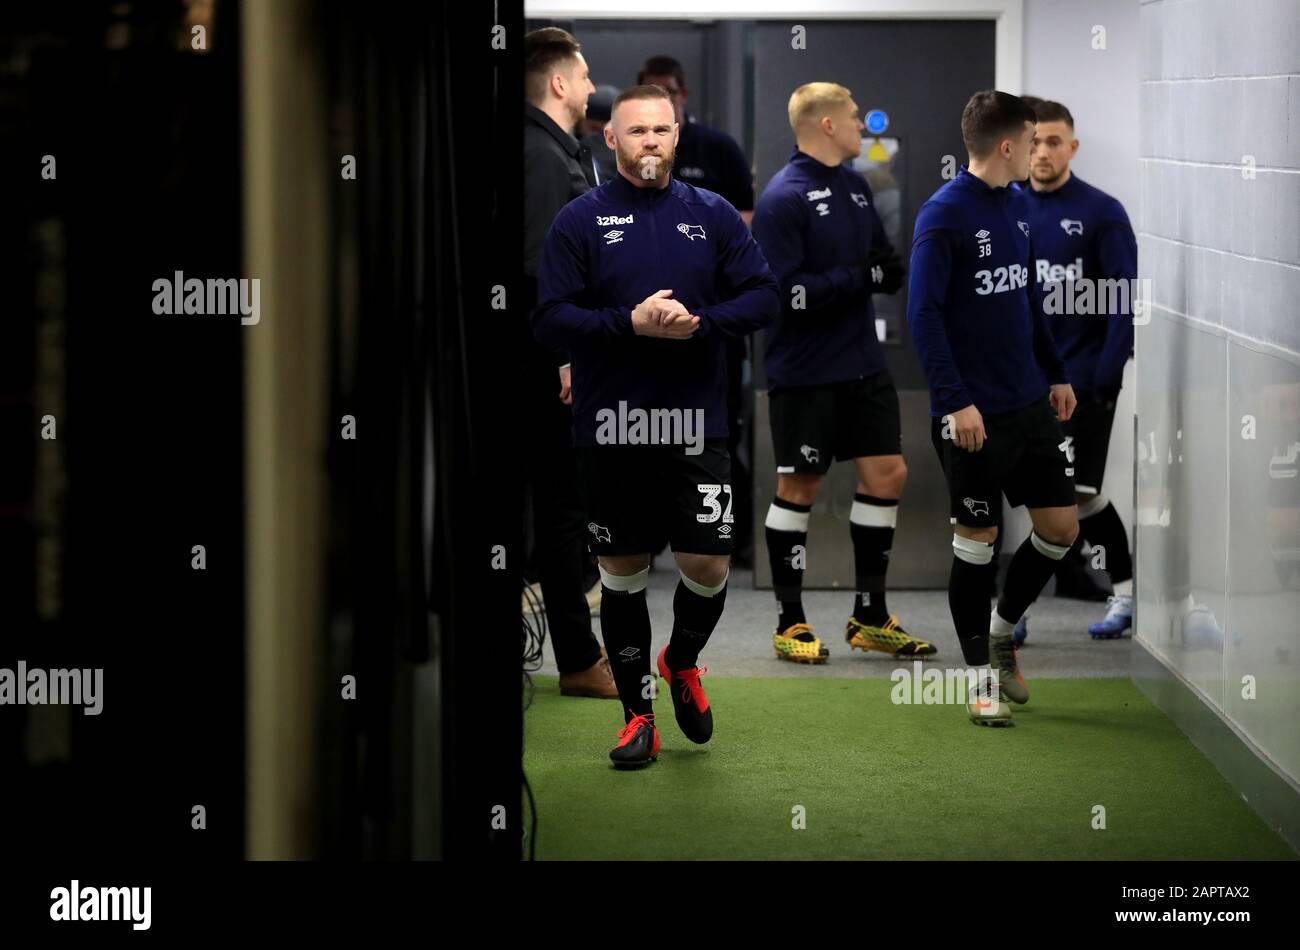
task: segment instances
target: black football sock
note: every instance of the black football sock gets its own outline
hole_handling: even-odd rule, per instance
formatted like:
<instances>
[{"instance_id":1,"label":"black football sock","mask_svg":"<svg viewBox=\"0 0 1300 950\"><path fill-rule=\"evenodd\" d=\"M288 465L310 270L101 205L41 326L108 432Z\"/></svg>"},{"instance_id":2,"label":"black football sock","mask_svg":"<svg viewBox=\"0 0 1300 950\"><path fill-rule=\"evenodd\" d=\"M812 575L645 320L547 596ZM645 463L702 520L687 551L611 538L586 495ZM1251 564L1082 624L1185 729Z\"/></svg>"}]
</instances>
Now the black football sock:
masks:
<instances>
[{"instance_id":1,"label":"black football sock","mask_svg":"<svg viewBox=\"0 0 1300 950\"><path fill-rule=\"evenodd\" d=\"M806 619L801 601L801 589L806 557L807 529L811 505L801 505L775 497L765 520L765 531L775 596L779 606L778 630L783 631L795 623L805 623Z\"/></svg>"},{"instance_id":2,"label":"black football sock","mask_svg":"<svg viewBox=\"0 0 1300 950\"><path fill-rule=\"evenodd\" d=\"M989 580L988 572L993 550L992 545L954 534L953 543L954 554L949 581L949 600L950 610L965 662L972 667L986 666L989 661L988 639L990 615Z\"/></svg>"},{"instance_id":3,"label":"black football sock","mask_svg":"<svg viewBox=\"0 0 1300 950\"><path fill-rule=\"evenodd\" d=\"M1080 533L1093 548L1102 547L1104 554L1104 568L1109 574L1113 585L1133 579L1133 568L1127 532L1116 510L1110 501L1098 498L1103 504L1095 513L1085 514L1086 505L1080 505Z\"/></svg>"},{"instance_id":4,"label":"black football sock","mask_svg":"<svg viewBox=\"0 0 1300 950\"><path fill-rule=\"evenodd\" d=\"M670 671L676 672L696 666L699 655L716 626L725 606L727 578L717 587L707 587L688 578L682 574L674 596L674 625L665 656L665 662Z\"/></svg>"},{"instance_id":5,"label":"black football sock","mask_svg":"<svg viewBox=\"0 0 1300 950\"><path fill-rule=\"evenodd\" d=\"M1008 568L1002 594L997 605L997 616L1013 629L1027 608L1039 595L1061 560L1069 551L1071 547L1049 544L1032 531L1030 535L1017 550Z\"/></svg>"},{"instance_id":6,"label":"black football sock","mask_svg":"<svg viewBox=\"0 0 1300 950\"><path fill-rule=\"evenodd\" d=\"M889 618L886 600L886 572L897 521L898 501L879 498L856 492L850 518L850 531L854 549L856 594L852 616L860 622L873 626L882 626Z\"/></svg>"},{"instance_id":7,"label":"black football sock","mask_svg":"<svg viewBox=\"0 0 1300 950\"><path fill-rule=\"evenodd\" d=\"M602 569L602 594L600 624L610 667L624 711L625 722L637 715L652 713L653 690L646 687L654 682L651 671L651 628L645 589L648 569L631 576L610 575Z\"/></svg>"}]
</instances>

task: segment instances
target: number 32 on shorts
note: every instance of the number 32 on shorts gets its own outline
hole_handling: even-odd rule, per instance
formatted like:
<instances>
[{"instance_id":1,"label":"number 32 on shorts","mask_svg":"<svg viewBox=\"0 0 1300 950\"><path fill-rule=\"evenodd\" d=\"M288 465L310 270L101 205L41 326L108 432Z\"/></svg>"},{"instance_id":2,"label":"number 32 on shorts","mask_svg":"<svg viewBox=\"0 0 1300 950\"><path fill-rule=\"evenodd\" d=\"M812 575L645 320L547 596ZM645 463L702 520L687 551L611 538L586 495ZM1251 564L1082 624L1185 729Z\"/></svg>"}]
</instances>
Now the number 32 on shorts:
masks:
<instances>
[{"instance_id":1,"label":"number 32 on shorts","mask_svg":"<svg viewBox=\"0 0 1300 950\"><path fill-rule=\"evenodd\" d=\"M715 484L699 484L696 489L704 495L703 502L708 511L696 515L697 521L705 524L717 522L720 518L725 523L732 523L734 519L732 513L732 488L729 484L725 485ZM722 492L726 493L727 499L725 511L717 498Z\"/></svg>"}]
</instances>

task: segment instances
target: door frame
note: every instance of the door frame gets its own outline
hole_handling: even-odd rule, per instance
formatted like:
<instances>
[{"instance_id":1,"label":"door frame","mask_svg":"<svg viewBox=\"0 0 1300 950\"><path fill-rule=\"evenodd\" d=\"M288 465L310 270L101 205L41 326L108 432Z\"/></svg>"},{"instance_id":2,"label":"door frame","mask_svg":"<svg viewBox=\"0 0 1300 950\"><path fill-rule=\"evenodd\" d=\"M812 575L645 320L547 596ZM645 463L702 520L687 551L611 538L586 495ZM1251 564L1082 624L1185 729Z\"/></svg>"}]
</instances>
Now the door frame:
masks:
<instances>
[{"instance_id":1,"label":"door frame","mask_svg":"<svg viewBox=\"0 0 1300 950\"><path fill-rule=\"evenodd\" d=\"M1023 0L818 0L814 10L785 0L711 0L659 0L654 10L615 0L526 0L524 17L558 19L683 19L692 21L788 19L797 22L825 19L844 20L898 19L959 20L993 19L995 23L995 88L1018 95L1023 79Z\"/></svg>"}]
</instances>

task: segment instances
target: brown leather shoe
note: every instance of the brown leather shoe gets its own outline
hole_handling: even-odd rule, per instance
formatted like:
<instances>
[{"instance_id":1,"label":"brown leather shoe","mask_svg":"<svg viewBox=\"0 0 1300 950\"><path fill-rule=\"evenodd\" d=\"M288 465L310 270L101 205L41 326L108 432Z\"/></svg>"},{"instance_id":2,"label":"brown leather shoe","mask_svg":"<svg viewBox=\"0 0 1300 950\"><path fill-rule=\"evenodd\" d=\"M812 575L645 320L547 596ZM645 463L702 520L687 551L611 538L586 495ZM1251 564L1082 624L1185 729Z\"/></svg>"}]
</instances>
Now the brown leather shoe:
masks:
<instances>
[{"instance_id":1,"label":"brown leather shoe","mask_svg":"<svg viewBox=\"0 0 1300 950\"><path fill-rule=\"evenodd\" d=\"M559 679L561 695L610 699L618 699L618 693L603 646L600 659L585 671L570 673L561 673Z\"/></svg>"}]
</instances>

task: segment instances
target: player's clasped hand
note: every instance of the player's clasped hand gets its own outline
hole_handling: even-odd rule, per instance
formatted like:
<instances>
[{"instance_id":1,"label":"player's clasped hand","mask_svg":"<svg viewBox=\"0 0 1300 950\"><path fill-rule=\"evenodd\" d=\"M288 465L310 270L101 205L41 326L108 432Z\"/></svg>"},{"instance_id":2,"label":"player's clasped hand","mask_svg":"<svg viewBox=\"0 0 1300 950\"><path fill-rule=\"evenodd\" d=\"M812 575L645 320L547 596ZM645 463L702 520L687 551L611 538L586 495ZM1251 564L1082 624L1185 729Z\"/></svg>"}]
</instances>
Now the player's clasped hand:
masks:
<instances>
[{"instance_id":1,"label":"player's clasped hand","mask_svg":"<svg viewBox=\"0 0 1300 950\"><path fill-rule=\"evenodd\" d=\"M978 409L973 404L951 414L952 434L953 441L958 447L970 452L977 452L982 449L987 439L982 417Z\"/></svg>"},{"instance_id":2,"label":"player's clasped hand","mask_svg":"<svg viewBox=\"0 0 1300 950\"><path fill-rule=\"evenodd\" d=\"M1065 421L1070 419L1077 405L1077 399L1070 383L1051 385L1049 398L1053 408L1056 412L1058 420Z\"/></svg>"},{"instance_id":3,"label":"player's clasped hand","mask_svg":"<svg viewBox=\"0 0 1300 950\"><path fill-rule=\"evenodd\" d=\"M634 334L671 339L688 339L699 326L700 318L689 313L679 301L671 299L672 289L663 289L642 301L632 312L632 322Z\"/></svg>"}]
</instances>

